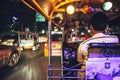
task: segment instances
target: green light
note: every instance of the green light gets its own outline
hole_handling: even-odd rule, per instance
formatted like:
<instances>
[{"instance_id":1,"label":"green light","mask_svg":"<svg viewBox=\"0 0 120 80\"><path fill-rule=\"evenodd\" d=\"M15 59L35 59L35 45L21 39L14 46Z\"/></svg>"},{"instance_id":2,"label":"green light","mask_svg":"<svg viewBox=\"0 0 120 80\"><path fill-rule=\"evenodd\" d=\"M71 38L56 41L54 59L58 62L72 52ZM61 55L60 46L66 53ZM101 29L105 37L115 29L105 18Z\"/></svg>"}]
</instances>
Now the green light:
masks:
<instances>
[{"instance_id":1,"label":"green light","mask_svg":"<svg viewBox=\"0 0 120 80\"><path fill-rule=\"evenodd\" d=\"M36 12L36 22L45 22L45 17L40 14L41 13Z\"/></svg>"},{"instance_id":2,"label":"green light","mask_svg":"<svg viewBox=\"0 0 120 80\"><path fill-rule=\"evenodd\" d=\"M112 7L112 3L110 2L105 2L103 5L103 9L106 11L110 10Z\"/></svg>"}]
</instances>

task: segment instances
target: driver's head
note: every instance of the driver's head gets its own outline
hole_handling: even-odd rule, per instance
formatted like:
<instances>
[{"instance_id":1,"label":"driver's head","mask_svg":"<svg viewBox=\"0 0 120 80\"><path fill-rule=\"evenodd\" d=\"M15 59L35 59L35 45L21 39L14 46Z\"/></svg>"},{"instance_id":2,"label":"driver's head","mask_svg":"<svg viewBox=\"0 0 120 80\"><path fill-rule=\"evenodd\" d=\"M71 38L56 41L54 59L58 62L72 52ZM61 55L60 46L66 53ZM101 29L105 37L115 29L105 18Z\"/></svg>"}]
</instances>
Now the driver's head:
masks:
<instances>
[{"instance_id":1,"label":"driver's head","mask_svg":"<svg viewBox=\"0 0 120 80\"><path fill-rule=\"evenodd\" d=\"M104 31L106 28L106 26L108 22L108 17L104 14L106 13L100 12L98 12L94 14L91 19L91 25L93 26L94 30L99 31Z\"/></svg>"}]
</instances>

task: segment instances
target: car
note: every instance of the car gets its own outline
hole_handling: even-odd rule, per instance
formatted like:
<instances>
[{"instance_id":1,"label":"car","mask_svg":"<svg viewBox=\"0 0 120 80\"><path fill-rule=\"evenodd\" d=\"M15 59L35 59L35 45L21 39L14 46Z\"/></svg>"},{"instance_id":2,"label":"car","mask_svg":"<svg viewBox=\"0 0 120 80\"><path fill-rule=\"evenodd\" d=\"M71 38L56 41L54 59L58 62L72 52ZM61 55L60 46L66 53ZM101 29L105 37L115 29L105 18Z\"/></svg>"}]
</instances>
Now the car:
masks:
<instances>
[{"instance_id":1,"label":"car","mask_svg":"<svg viewBox=\"0 0 120 80\"><path fill-rule=\"evenodd\" d=\"M2 39L1 43L0 44L0 67L2 67L6 65L9 66L16 66L18 63L21 55L21 51L18 45L13 45L12 41L13 43L14 41L14 39L9 39L11 38L7 39Z\"/></svg>"},{"instance_id":2,"label":"car","mask_svg":"<svg viewBox=\"0 0 120 80\"><path fill-rule=\"evenodd\" d=\"M26 50L30 49L33 50L37 50L39 45L38 42L38 34L34 32L29 31L25 31L21 32L22 31L18 32L18 39L19 45L21 49L22 50Z\"/></svg>"}]
</instances>

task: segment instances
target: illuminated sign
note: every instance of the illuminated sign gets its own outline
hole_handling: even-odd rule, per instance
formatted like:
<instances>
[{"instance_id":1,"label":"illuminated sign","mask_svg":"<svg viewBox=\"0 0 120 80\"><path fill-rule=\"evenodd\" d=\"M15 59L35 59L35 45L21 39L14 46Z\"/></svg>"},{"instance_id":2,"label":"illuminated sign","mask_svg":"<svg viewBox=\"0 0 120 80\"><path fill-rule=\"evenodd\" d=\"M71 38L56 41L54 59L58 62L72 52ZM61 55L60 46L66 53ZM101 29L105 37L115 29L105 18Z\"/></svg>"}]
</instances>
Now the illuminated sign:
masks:
<instances>
[{"instance_id":1,"label":"illuminated sign","mask_svg":"<svg viewBox=\"0 0 120 80\"><path fill-rule=\"evenodd\" d=\"M36 22L45 22L45 17L40 14L41 13L36 12Z\"/></svg>"}]
</instances>

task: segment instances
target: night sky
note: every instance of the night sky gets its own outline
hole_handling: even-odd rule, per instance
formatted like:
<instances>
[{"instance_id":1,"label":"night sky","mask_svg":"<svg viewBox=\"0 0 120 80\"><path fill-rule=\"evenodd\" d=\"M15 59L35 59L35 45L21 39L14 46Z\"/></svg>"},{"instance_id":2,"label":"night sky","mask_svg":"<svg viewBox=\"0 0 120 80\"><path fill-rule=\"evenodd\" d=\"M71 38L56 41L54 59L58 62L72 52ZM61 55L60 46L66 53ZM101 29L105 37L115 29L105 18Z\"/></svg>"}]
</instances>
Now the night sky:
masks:
<instances>
[{"instance_id":1,"label":"night sky","mask_svg":"<svg viewBox=\"0 0 120 80\"><path fill-rule=\"evenodd\" d=\"M25 5L19 0L0 0L0 32L1 32L9 31L9 26L13 24L15 24L16 31L17 30L21 30L25 28L26 27L33 28L33 27L35 24L35 11L32 10ZM14 16L14 21L13 19Z\"/></svg>"}]
</instances>

